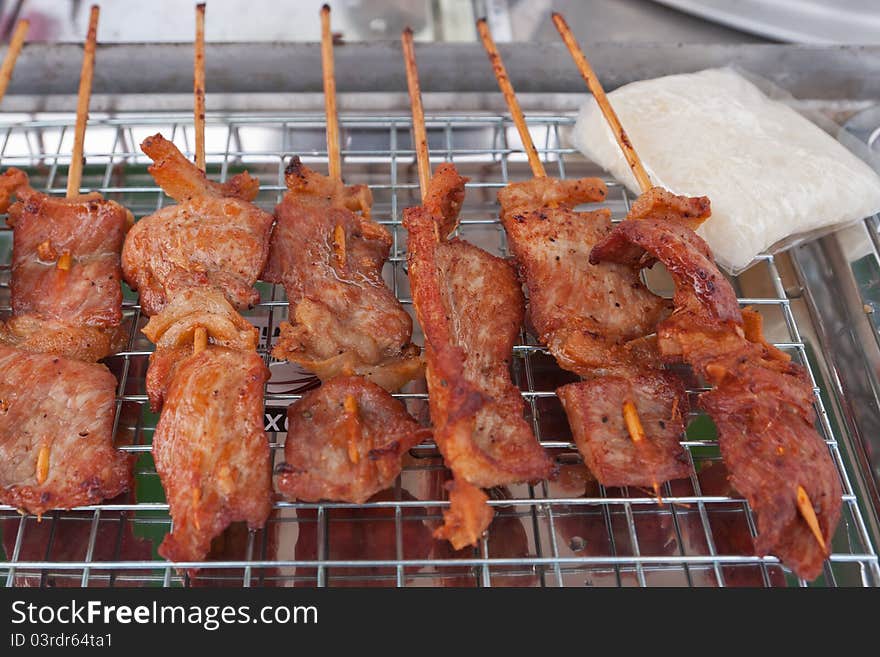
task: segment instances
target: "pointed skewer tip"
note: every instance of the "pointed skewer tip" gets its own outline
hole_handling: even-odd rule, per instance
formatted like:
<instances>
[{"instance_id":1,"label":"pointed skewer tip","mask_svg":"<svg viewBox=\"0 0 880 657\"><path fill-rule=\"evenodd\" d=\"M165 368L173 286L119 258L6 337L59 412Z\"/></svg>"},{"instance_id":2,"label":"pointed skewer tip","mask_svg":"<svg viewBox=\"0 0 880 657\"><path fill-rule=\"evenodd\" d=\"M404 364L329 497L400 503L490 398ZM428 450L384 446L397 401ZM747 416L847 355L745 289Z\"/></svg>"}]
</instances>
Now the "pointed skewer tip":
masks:
<instances>
[{"instance_id":1,"label":"pointed skewer tip","mask_svg":"<svg viewBox=\"0 0 880 657\"><path fill-rule=\"evenodd\" d=\"M798 509L807 524L824 554L830 554L820 527L818 519L814 508L806 491L803 486L798 485L796 493Z\"/></svg>"}]
</instances>

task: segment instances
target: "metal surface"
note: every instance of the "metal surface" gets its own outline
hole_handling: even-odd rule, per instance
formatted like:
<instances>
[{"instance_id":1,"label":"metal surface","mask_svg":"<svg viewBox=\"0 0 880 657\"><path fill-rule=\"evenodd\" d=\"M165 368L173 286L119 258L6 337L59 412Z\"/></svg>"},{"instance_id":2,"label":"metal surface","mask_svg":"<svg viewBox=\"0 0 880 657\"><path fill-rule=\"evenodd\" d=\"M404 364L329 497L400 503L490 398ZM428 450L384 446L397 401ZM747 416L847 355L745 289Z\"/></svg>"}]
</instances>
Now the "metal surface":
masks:
<instances>
[{"instance_id":1,"label":"metal surface","mask_svg":"<svg viewBox=\"0 0 880 657\"><path fill-rule=\"evenodd\" d=\"M855 101L880 99L880 77L868 72L880 70L880 46L830 46L628 43L589 43L590 60L608 90L632 81L717 66L736 65L770 80L798 98ZM206 47L206 71L209 109L212 95L226 93L273 94L320 92L321 86L319 49L310 43L208 43ZM159 94L190 93L192 82L192 43L100 45L97 52L93 94ZM417 46L421 85L426 92L497 92L497 86L480 44L424 43ZM584 93L583 85L562 42L517 44L498 44L518 93ZM19 59L4 105L19 95L49 96L75 94L82 51L81 44L33 44L26 45ZM335 48L337 87L340 92L406 92L405 73L398 42L376 43L348 43ZM141 99L148 110L151 98Z\"/></svg>"},{"instance_id":2,"label":"metal surface","mask_svg":"<svg viewBox=\"0 0 880 657\"><path fill-rule=\"evenodd\" d=\"M660 3L716 23L773 39L805 43L880 43L880 9L875 0L787 0L783 3L770 0L740 0L733 2L726 0L655 0Z\"/></svg>"},{"instance_id":3,"label":"metal surface","mask_svg":"<svg viewBox=\"0 0 880 657\"><path fill-rule=\"evenodd\" d=\"M426 443L411 451L395 487L364 505L277 503L266 528L252 533L236 526L215 543L210 562L184 565L205 568L194 580L178 573L154 551L171 524L149 450L157 416L148 412L143 379L151 346L137 330L144 324L133 294L127 294L128 349L107 361L119 379L116 439L121 448L139 454L136 495L72 512L53 512L40 520L0 506L4 558L0 562L0 580L9 585L291 585L650 586L804 585L772 557L755 557L751 543L756 524L747 504L728 489L711 425L696 417L683 443L699 473L689 479L664 485L662 506L647 490L602 488L592 480L578 456L554 388L570 379L528 334L521 334L511 370L524 398L535 434L561 467L557 480L494 490L491 498L498 515L478 549L456 552L430 537L447 503L443 486L447 475L434 445ZM828 444L843 483L843 514L829 561L816 585L880 585L880 567L862 505L866 504L853 436L840 419L842 385L834 380L800 295L785 292L800 289L787 258L766 257L733 282L742 301L762 311L769 339L810 369L817 386L817 427ZM493 252L507 254L505 236L497 220L496 190L509 181L528 178L528 169L513 127L502 116L472 114L429 118L429 140L435 161L452 160L471 180L462 214L462 236ZM394 246L385 279L411 312L405 266L406 233L401 226L402 209L419 201L408 117L352 114L342 116L346 180L370 185L375 196L374 217L394 233ZM246 166L264 182L257 203L270 210L282 195L285 158L295 152L322 171L326 162L321 115L261 115L208 116L208 174L223 178ZM159 130L186 148L192 145L191 117L166 115L93 117L87 133L87 164L83 184L127 205L140 218L168 202L146 172L147 160L135 145ZM70 149L72 117L0 125L0 164L27 167L35 187L62 194ZM570 177L598 173L560 137L574 121L570 115L529 117L533 135L550 173ZM276 461L284 439L284 408L315 380L287 364L270 362L273 375L266 392L267 427ZM262 285L262 302L248 316L262 331L260 354L267 355L287 308L281 287ZM10 231L0 230L0 307L8 312ZM423 381L398 394L416 418L428 419ZM631 197L612 183L607 204L617 218L623 217ZM660 293L671 293L670 280L652 271L648 283Z\"/></svg>"}]
</instances>

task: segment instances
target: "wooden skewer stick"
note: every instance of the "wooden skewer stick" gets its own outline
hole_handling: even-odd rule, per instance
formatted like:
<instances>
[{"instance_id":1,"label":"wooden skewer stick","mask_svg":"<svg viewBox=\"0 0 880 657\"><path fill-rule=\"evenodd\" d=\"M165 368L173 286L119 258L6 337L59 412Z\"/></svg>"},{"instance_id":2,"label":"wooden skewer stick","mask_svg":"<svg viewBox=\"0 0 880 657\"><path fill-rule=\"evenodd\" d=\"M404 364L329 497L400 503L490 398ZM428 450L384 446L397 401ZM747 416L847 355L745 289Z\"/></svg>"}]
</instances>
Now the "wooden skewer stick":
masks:
<instances>
[{"instance_id":1,"label":"wooden skewer stick","mask_svg":"<svg viewBox=\"0 0 880 657\"><path fill-rule=\"evenodd\" d=\"M325 104L327 148L328 152L328 166L329 176L336 181L342 179L338 116L337 111L335 75L333 51L333 36L331 31L330 8L326 3L321 10L321 48L322 70Z\"/></svg>"},{"instance_id":2,"label":"wooden skewer stick","mask_svg":"<svg viewBox=\"0 0 880 657\"><path fill-rule=\"evenodd\" d=\"M0 67L0 101L2 101L10 82L17 59L23 47L29 28L30 22L26 19L21 19L17 24L2 64Z\"/></svg>"},{"instance_id":3,"label":"wooden skewer stick","mask_svg":"<svg viewBox=\"0 0 880 657\"><path fill-rule=\"evenodd\" d=\"M340 223L334 227L332 242L333 250L339 268L342 268L346 265L347 258L346 235L344 225Z\"/></svg>"},{"instance_id":4,"label":"wooden skewer stick","mask_svg":"<svg viewBox=\"0 0 880 657\"><path fill-rule=\"evenodd\" d=\"M44 445L39 449L36 465L36 478L38 484L43 484L48 477L49 471L49 463L50 449L48 445Z\"/></svg>"},{"instance_id":5,"label":"wooden skewer stick","mask_svg":"<svg viewBox=\"0 0 880 657\"><path fill-rule=\"evenodd\" d=\"M610 103L598 78L585 56L572 32L564 18L559 13L553 12L552 19L571 55L580 73L597 102L600 109L611 129L643 193L647 191L653 186L650 179L640 159L613 108Z\"/></svg>"},{"instance_id":6,"label":"wooden skewer stick","mask_svg":"<svg viewBox=\"0 0 880 657\"><path fill-rule=\"evenodd\" d=\"M402 34L402 44L412 116L412 125L413 143L416 154L421 196L423 200L426 196L431 178L431 171L423 107L415 53L412 28L406 27Z\"/></svg>"},{"instance_id":7,"label":"wooden skewer stick","mask_svg":"<svg viewBox=\"0 0 880 657\"><path fill-rule=\"evenodd\" d=\"M798 508L802 516L806 522L821 548L824 554L828 555L829 551L820 527L816 513L807 493L803 486L798 485L796 495Z\"/></svg>"},{"instance_id":8,"label":"wooden skewer stick","mask_svg":"<svg viewBox=\"0 0 880 657\"><path fill-rule=\"evenodd\" d=\"M205 3L196 4L196 24L194 48L194 119L195 141L195 161L198 168L202 171L206 171L205 139ZM197 327L193 334L193 354L199 353L207 348L207 330L203 327Z\"/></svg>"},{"instance_id":9,"label":"wooden skewer stick","mask_svg":"<svg viewBox=\"0 0 880 657\"><path fill-rule=\"evenodd\" d=\"M643 442L646 438L646 434L640 420L635 404L629 400L623 402L623 414L626 427L632 441L637 444Z\"/></svg>"},{"instance_id":10,"label":"wooden skewer stick","mask_svg":"<svg viewBox=\"0 0 880 657\"><path fill-rule=\"evenodd\" d=\"M546 173L528 129L523 113L516 97L515 92L497 47L492 37L486 19L479 19L476 24L483 45L493 66L494 73L522 142L527 155L532 172L535 177L546 177Z\"/></svg>"},{"instance_id":11,"label":"wooden skewer stick","mask_svg":"<svg viewBox=\"0 0 880 657\"><path fill-rule=\"evenodd\" d=\"M207 332L205 328L200 326L195 328L193 336L193 353L197 354L207 348Z\"/></svg>"},{"instance_id":12,"label":"wooden skewer stick","mask_svg":"<svg viewBox=\"0 0 880 657\"><path fill-rule=\"evenodd\" d=\"M195 163L203 172L206 168L205 147L205 115L206 111L205 90L205 11L206 7L204 3L196 4L196 22L194 68L194 117L195 139Z\"/></svg>"},{"instance_id":13,"label":"wooden skewer stick","mask_svg":"<svg viewBox=\"0 0 880 657\"><path fill-rule=\"evenodd\" d=\"M68 174L67 189L67 198L73 198L78 196L82 177L84 144L85 131L88 118L89 105L93 78L98 24L100 10L98 5L92 5L90 13L89 27L85 44L78 94L77 113L73 151Z\"/></svg>"},{"instance_id":14,"label":"wooden skewer stick","mask_svg":"<svg viewBox=\"0 0 880 657\"><path fill-rule=\"evenodd\" d=\"M622 407L624 420L627 431L632 441L637 447L644 443L646 439L646 435L635 405L631 400L625 400ZM652 486L658 500L662 503L662 499L659 485L657 481L653 481Z\"/></svg>"},{"instance_id":15,"label":"wooden skewer stick","mask_svg":"<svg viewBox=\"0 0 880 657\"><path fill-rule=\"evenodd\" d=\"M346 395L344 400L343 409L346 415L345 421L347 425L348 436L347 437L347 450L350 461L354 464L360 463L360 455L358 449L358 445L361 430L359 412L357 401L353 395Z\"/></svg>"}]
</instances>

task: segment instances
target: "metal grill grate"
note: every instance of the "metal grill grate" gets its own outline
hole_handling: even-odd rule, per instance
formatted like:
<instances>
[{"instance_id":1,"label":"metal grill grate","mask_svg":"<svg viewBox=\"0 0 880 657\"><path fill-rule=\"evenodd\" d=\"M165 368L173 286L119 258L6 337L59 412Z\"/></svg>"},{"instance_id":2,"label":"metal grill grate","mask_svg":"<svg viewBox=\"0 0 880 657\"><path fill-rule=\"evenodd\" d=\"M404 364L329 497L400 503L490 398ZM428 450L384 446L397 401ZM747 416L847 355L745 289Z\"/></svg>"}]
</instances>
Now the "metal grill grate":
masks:
<instances>
[{"instance_id":1,"label":"metal grill grate","mask_svg":"<svg viewBox=\"0 0 880 657\"><path fill-rule=\"evenodd\" d=\"M157 416L148 410L143 382L151 345L138 331L143 325L135 295L126 292L126 321L130 329L127 350L107 360L119 381L116 426L117 446L138 454L136 494L77 511L51 513L40 520L0 506L0 528L5 555L0 563L0 576L6 585L177 586L181 585L592 586L769 586L806 585L772 557L754 557L751 541L756 525L747 504L729 490L711 424L695 416L684 442L698 474L663 486L663 505L639 489L605 489L590 478L573 446L565 417L553 390L570 379L528 334L523 333L515 348L513 376L522 391L536 436L561 465L558 480L493 490L496 519L478 548L456 553L430 536L445 505L445 471L435 446L426 443L411 451L396 486L365 505L276 503L267 527L255 533L236 525L214 544L210 559L194 579L179 574L155 553L171 522L149 451ZM733 282L742 301L761 310L770 340L809 368L817 387L818 428L827 442L843 482L843 515L830 558L817 585L880 585L880 569L836 437L812 343L804 339L786 289L789 271L771 255ZM505 236L497 218L496 189L529 175L516 133L502 116L430 117L428 128L433 159L454 161L471 180L462 214L461 235L492 252L507 254ZM405 266L406 232L401 228L402 209L419 201L408 117L351 115L342 119L346 182L370 184L375 198L374 217L392 231L395 240L385 279L411 312ZM284 161L294 152L324 171L324 119L316 116L217 116L209 117L207 134L209 175L223 178L246 167L264 182L257 202L269 211L282 196ZM147 159L136 147L144 137L160 131L188 150L193 142L189 115L93 116L86 138L87 164L82 184L126 205L140 218L169 202L146 172ZM26 168L34 187L62 195L72 141L72 116L21 118L0 127L1 164ZM313 378L267 355L287 308L282 288L261 284L262 303L247 315L262 330L261 351L274 372L266 393L266 423L276 460L284 440L284 408L315 382ZM571 116L533 116L528 120L550 173L568 177L597 174L596 169L563 143ZM9 312L10 230L0 229L0 311ZM427 420L426 392L422 381L398 395L416 417ZM617 219L624 215L631 197L612 182L607 203ZM670 280L652 272L648 283L659 293L671 293Z\"/></svg>"}]
</instances>

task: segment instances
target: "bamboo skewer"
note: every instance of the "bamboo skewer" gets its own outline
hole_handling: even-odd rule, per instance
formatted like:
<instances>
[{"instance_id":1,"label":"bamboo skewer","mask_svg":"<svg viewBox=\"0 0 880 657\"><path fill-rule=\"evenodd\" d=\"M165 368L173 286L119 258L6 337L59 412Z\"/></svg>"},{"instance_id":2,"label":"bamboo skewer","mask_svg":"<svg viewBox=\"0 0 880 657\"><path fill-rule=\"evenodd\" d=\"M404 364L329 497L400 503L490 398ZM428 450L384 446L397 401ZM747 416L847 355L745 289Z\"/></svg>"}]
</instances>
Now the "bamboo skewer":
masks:
<instances>
[{"instance_id":1,"label":"bamboo skewer","mask_svg":"<svg viewBox=\"0 0 880 657\"><path fill-rule=\"evenodd\" d=\"M42 485L48 477L49 469L50 446L43 444L39 450L36 465L36 477L38 485Z\"/></svg>"},{"instance_id":2,"label":"bamboo skewer","mask_svg":"<svg viewBox=\"0 0 880 657\"><path fill-rule=\"evenodd\" d=\"M194 117L195 139L195 163L202 171L206 171L205 146L205 43L204 39L205 29L205 3L196 4L196 25L194 49ZM200 326L195 328L193 335L193 354L197 354L206 349L208 342L208 336L205 328Z\"/></svg>"},{"instance_id":3,"label":"bamboo skewer","mask_svg":"<svg viewBox=\"0 0 880 657\"><path fill-rule=\"evenodd\" d=\"M325 4L321 10L321 52L323 84L325 101L326 129L329 175L333 180L342 180L338 119L336 97L335 74L333 52L333 36L331 31L330 6Z\"/></svg>"},{"instance_id":4,"label":"bamboo skewer","mask_svg":"<svg viewBox=\"0 0 880 657\"><path fill-rule=\"evenodd\" d=\"M806 491L802 486L798 485L796 492L797 505L800 512L822 550L825 555L830 554L820 527L814 508Z\"/></svg>"},{"instance_id":5,"label":"bamboo skewer","mask_svg":"<svg viewBox=\"0 0 880 657\"><path fill-rule=\"evenodd\" d=\"M525 149L532 172L534 177L546 177L546 173L528 129L525 118L517 99L502 59L490 32L486 19L479 19L476 24L483 45L492 64L495 76L506 102Z\"/></svg>"},{"instance_id":6,"label":"bamboo skewer","mask_svg":"<svg viewBox=\"0 0 880 657\"><path fill-rule=\"evenodd\" d=\"M0 101L2 101L12 77L13 71L19 55L23 47L29 28L30 22L26 19L21 19L18 22L10 42L6 55L0 68Z\"/></svg>"},{"instance_id":7,"label":"bamboo skewer","mask_svg":"<svg viewBox=\"0 0 880 657\"><path fill-rule=\"evenodd\" d=\"M200 326L195 328L193 336L193 353L197 354L206 349L208 338L206 329Z\"/></svg>"},{"instance_id":8,"label":"bamboo skewer","mask_svg":"<svg viewBox=\"0 0 880 657\"><path fill-rule=\"evenodd\" d=\"M630 438L637 448L644 444L647 436L635 405L631 400L627 399L622 406L622 411L625 425ZM662 503L662 499L659 484L656 480L652 482L652 487L659 502Z\"/></svg>"},{"instance_id":9,"label":"bamboo skewer","mask_svg":"<svg viewBox=\"0 0 880 657\"><path fill-rule=\"evenodd\" d=\"M598 78L582 51L577 41L564 18L559 13L553 12L552 19L575 63L611 129L643 193L648 191L653 186L647 173L640 159L614 110L610 103Z\"/></svg>"},{"instance_id":10,"label":"bamboo skewer","mask_svg":"<svg viewBox=\"0 0 880 657\"><path fill-rule=\"evenodd\" d=\"M596 100L638 182L643 193L648 191L652 186L650 179L606 95L596 75L564 18L559 13L553 12L552 18L580 73ZM796 494L796 502L798 509L824 553L828 554L827 546L821 531L815 510L804 487L798 484ZM713 373L717 377L724 377L723 368Z\"/></svg>"},{"instance_id":11,"label":"bamboo skewer","mask_svg":"<svg viewBox=\"0 0 880 657\"><path fill-rule=\"evenodd\" d=\"M402 44L412 116L412 124L413 144L416 154L421 196L423 200L426 196L431 178L431 172L423 107L414 46L412 28L406 27L402 34Z\"/></svg>"},{"instance_id":12,"label":"bamboo skewer","mask_svg":"<svg viewBox=\"0 0 880 657\"><path fill-rule=\"evenodd\" d=\"M196 20L194 66L194 118L195 140L195 163L202 171L206 171L205 148L205 20L205 3L196 4Z\"/></svg>"},{"instance_id":13,"label":"bamboo skewer","mask_svg":"<svg viewBox=\"0 0 880 657\"><path fill-rule=\"evenodd\" d=\"M88 119L89 105L93 78L98 24L100 9L97 5L92 5L90 13L89 27L84 47L84 52L78 94L77 113L74 143L68 175L66 197L71 198L78 196L82 177L85 129Z\"/></svg>"},{"instance_id":14,"label":"bamboo skewer","mask_svg":"<svg viewBox=\"0 0 880 657\"><path fill-rule=\"evenodd\" d=\"M481 39L492 63L495 75L529 158L529 162L535 177L546 177L545 170L539 158L519 104L505 67L492 37L485 19L480 19L477 24ZM636 407L633 402L626 400L623 405L622 411L627 431L633 443L638 447L646 441L646 435ZM655 481L652 486L659 500L660 498L659 484Z\"/></svg>"},{"instance_id":15,"label":"bamboo skewer","mask_svg":"<svg viewBox=\"0 0 880 657\"><path fill-rule=\"evenodd\" d=\"M416 156L422 200L426 197L431 178L430 160L422 100L412 30L408 27L402 32L402 40L412 118L413 132L413 144Z\"/></svg>"},{"instance_id":16,"label":"bamboo skewer","mask_svg":"<svg viewBox=\"0 0 880 657\"><path fill-rule=\"evenodd\" d=\"M623 404L623 415L626 427L632 441L637 444L641 443L646 439L646 435L637 412L635 405L632 401L626 400Z\"/></svg>"},{"instance_id":17,"label":"bamboo skewer","mask_svg":"<svg viewBox=\"0 0 880 657\"><path fill-rule=\"evenodd\" d=\"M358 464L360 460L360 454L358 448L361 433L360 416L357 401L353 395L346 395L343 405L343 409L345 414L345 421L347 428L347 451L349 459L353 464Z\"/></svg>"}]
</instances>

